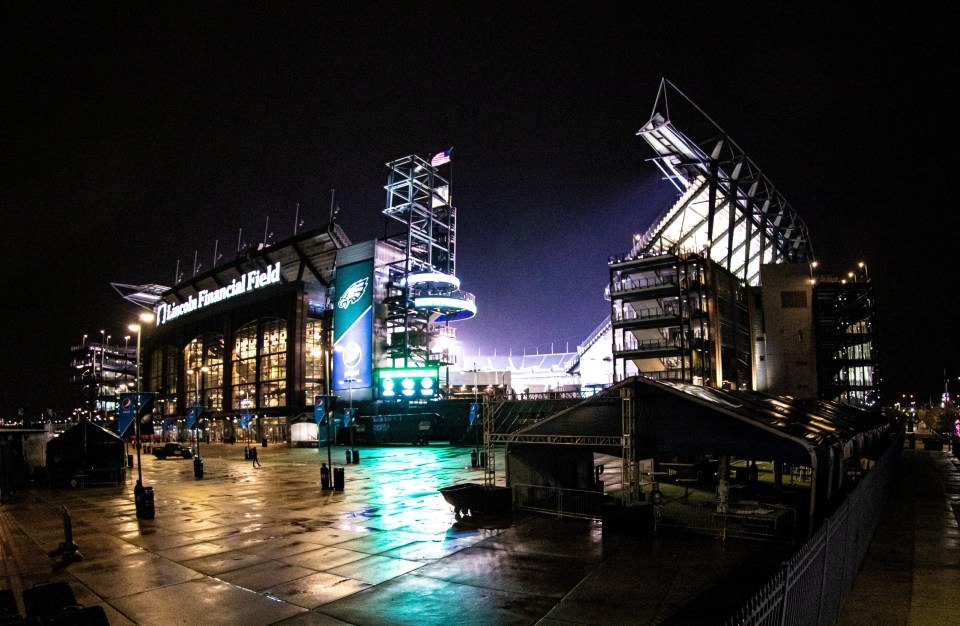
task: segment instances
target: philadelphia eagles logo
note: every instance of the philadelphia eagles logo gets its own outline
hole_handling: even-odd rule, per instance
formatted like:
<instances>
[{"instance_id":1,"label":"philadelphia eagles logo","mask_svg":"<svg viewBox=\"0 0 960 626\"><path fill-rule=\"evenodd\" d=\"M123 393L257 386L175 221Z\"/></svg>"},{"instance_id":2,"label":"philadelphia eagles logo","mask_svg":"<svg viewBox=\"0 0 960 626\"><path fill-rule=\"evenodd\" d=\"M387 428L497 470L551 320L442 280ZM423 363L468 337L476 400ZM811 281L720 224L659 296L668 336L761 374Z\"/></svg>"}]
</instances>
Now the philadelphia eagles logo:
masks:
<instances>
[{"instance_id":1,"label":"philadelphia eagles logo","mask_svg":"<svg viewBox=\"0 0 960 626\"><path fill-rule=\"evenodd\" d=\"M338 300L338 307L342 309L346 309L361 298L365 292L369 279L370 278L364 277L351 284L344 292Z\"/></svg>"}]
</instances>

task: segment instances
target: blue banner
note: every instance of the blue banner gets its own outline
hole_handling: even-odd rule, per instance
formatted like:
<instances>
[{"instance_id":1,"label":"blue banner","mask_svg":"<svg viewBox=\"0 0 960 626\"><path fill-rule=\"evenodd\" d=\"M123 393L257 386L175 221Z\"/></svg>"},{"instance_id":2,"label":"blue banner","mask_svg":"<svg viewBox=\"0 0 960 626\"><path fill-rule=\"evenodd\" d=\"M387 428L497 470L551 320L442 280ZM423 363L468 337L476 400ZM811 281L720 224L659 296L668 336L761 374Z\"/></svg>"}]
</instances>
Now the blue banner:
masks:
<instances>
[{"instance_id":1,"label":"blue banner","mask_svg":"<svg viewBox=\"0 0 960 626\"><path fill-rule=\"evenodd\" d=\"M196 423L199 419L204 409L202 406L194 406L189 408L186 419L187 429L194 429Z\"/></svg>"},{"instance_id":2,"label":"blue banner","mask_svg":"<svg viewBox=\"0 0 960 626\"><path fill-rule=\"evenodd\" d=\"M325 418L327 410L327 400L325 396L319 395L315 396L314 411L315 421L317 425L320 425L321 421Z\"/></svg>"},{"instance_id":3,"label":"blue banner","mask_svg":"<svg viewBox=\"0 0 960 626\"><path fill-rule=\"evenodd\" d=\"M335 287L338 295L334 312L333 390L363 389L371 387L373 310L373 259L337 268Z\"/></svg>"},{"instance_id":4,"label":"blue banner","mask_svg":"<svg viewBox=\"0 0 960 626\"><path fill-rule=\"evenodd\" d=\"M122 392L120 395L120 413L118 419L118 434L122 437L133 422L136 417L137 408L139 407L139 412L141 416L148 412L152 407L152 392L139 392L139 398L137 392Z\"/></svg>"},{"instance_id":5,"label":"blue banner","mask_svg":"<svg viewBox=\"0 0 960 626\"><path fill-rule=\"evenodd\" d=\"M478 403L470 403L469 424L472 426L474 423L478 412L481 405Z\"/></svg>"},{"instance_id":6,"label":"blue banner","mask_svg":"<svg viewBox=\"0 0 960 626\"><path fill-rule=\"evenodd\" d=\"M240 425L241 429L246 429L250 423L252 416L250 413L240 414Z\"/></svg>"}]
</instances>

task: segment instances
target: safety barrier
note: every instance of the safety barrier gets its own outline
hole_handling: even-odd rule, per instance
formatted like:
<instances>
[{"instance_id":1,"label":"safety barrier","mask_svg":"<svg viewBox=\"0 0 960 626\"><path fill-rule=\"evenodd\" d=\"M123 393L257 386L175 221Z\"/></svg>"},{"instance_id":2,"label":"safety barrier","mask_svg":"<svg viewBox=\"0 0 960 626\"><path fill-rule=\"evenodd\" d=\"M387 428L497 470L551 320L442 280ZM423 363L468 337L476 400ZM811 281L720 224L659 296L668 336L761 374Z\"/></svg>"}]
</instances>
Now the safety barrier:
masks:
<instances>
[{"instance_id":1,"label":"safety barrier","mask_svg":"<svg viewBox=\"0 0 960 626\"><path fill-rule=\"evenodd\" d=\"M553 514L559 517L571 517L593 519L601 519L604 494L599 491L586 491L525 484L514 484L513 489L515 508L529 511Z\"/></svg>"},{"instance_id":2,"label":"safety barrier","mask_svg":"<svg viewBox=\"0 0 960 626\"><path fill-rule=\"evenodd\" d=\"M843 602L852 586L856 573L864 559L898 466L902 441L896 440L832 515L806 543L757 594L727 620L726 626L815 624L834 624Z\"/></svg>"},{"instance_id":3,"label":"safety barrier","mask_svg":"<svg viewBox=\"0 0 960 626\"><path fill-rule=\"evenodd\" d=\"M742 538L787 543L794 542L797 518L796 512L792 508L770 504L744 505L731 504L726 513L719 513L715 502L702 503L696 502L687 502L681 498L668 501L662 507L658 526L679 531L713 535L724 538Z\"/></svg>"}]
</instances>

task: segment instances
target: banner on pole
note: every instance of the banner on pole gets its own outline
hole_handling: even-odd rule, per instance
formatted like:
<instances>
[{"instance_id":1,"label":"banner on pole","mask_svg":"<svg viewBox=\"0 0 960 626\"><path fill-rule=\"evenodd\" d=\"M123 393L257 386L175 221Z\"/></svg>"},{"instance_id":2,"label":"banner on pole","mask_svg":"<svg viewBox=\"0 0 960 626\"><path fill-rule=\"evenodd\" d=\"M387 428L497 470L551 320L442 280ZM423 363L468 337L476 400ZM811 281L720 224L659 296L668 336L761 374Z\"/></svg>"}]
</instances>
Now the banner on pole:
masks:
<instances>
[{"instance_id":1,"label":"banner on pole","mask_svg":"<svg viewBox=\"0 0 960 626\"><path fill-rule=\"evenodd\" d=\"M121 392L120 397L120 414L118 418L118 433L122 438L126 431L136 418L139 406L139 415L142 416L149 413L152 409L153 392L139 392L139 398L137 392Z\"/></svg>"},{"instance_id":2,"label":"banner on pole","mask_svg":"<svg viewBox=\"0 0 960 626\"><path fill-rule=\"evenodd\" d=\"M315 423L319 425L326 416L327 410L327 397L322 395L315 395L314 410Z\"/></svg>"},{"instance_id":3,"label":"banner on pole","mask_svg":"<svg viewBox=\"0 0 960 626\"><path fill-rule=\"evenodd\" d=\"M202 406L191 406L188 411L186 420L187 424L187 429L190 430L194 429L204 409Z\"/></svg>"}]
</instances>

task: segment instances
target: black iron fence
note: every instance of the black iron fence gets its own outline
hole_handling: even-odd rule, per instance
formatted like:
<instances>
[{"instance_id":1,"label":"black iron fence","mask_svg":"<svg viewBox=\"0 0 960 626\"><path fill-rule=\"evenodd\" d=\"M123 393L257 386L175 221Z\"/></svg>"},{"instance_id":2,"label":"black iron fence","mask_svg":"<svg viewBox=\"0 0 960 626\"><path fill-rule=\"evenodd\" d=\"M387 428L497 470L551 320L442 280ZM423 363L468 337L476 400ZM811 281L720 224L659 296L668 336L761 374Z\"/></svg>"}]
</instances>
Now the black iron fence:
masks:
<instances>
[{"instance_id":1,"label":"black iron fence","mask_svg":"<svg viewBox=\"0 0 960 626\"><path fill-rule=\"evenodd\" d=\"M902 441L896 440L836 511L764 587L726 622L726 626L834 624L843 602L850 590L857 572L865 556L899 464Z\"/></svg>"}]
</instances>

